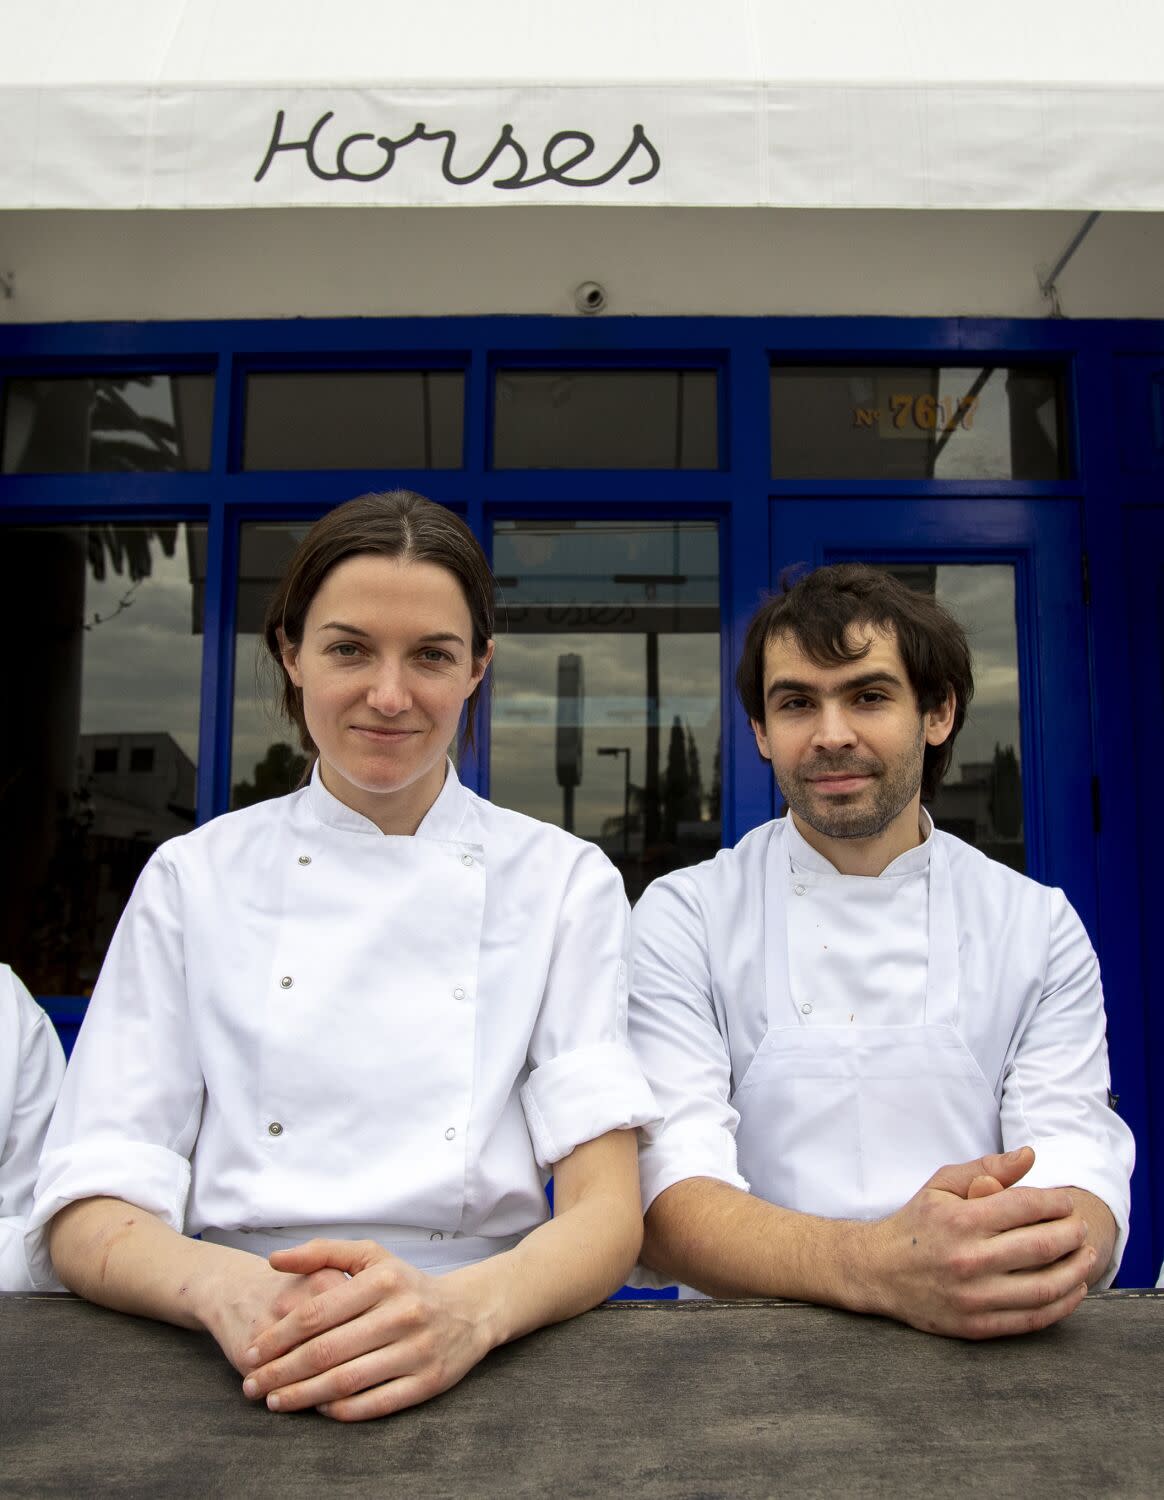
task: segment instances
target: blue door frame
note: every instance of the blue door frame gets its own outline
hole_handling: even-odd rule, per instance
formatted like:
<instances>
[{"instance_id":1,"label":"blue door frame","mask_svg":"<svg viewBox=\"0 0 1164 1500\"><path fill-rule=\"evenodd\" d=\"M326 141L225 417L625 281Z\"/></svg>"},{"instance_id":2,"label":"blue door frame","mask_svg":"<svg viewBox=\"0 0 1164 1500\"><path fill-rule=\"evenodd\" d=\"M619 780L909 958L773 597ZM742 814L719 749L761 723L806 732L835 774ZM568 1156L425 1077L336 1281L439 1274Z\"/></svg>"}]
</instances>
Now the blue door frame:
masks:
<instances>
[{"instance_id":1,"label":"blue door frame","mask_svg":"<svg viewBox=\"0 0 1164 1500\"><path fill-rule=\"evenodd\" d=\"M1121 519L1130 506L1164 505L1164 322L853 318L585 319L481 317L0 326L0 398L6 376L182 369L212 371L217 377L212 462L208 473L0 477L0 521L190 519L209 526L197 807L201 821L226 808L229 793L235 573L240 522L312 515L364 489L406 484L458 510L486 543L496 516L560 518L613 512L653 518L715 518L720 522L723 620L723 838L729 843L772 813L772 786L730 688L746 621L770 581L770 563L824 555L825 522L844 521L838 544L874 546L879 525L932 513L942 524L926 537L951 560L1009 556L1017 565L1037 701L1024 702L1024 760L1039 771L1026 792L1027 826L1037 832L1031 871L1067 887L1098 945L1108 994L1114 1083L1139 1145L1132 1242L1122 1281L1134 1285L1153 1279L1164 1249L1164 1155L1159 1124L1164 1095L1164 1060L1145 998L1145 945L1157 908L1145 895L1152 870L1143 848L1157 819L1145 777L1129 777L1126 725L1142 709L1128 642L1147 638L1135 605L1137 565L1161 544L1158 532ZM1052 363L1066 375L1073 477L1059 483L778 483L770 472L768 370L772 363ZM716 370L720 394L720 463L710 471L502 471L491 468L488 414L494 371L517 364L563 368L680 365ZM238 423L248 369L459 368L465 375L464 463L459 470L243 473ZM1048 565L1076 544L1043 532L1043 516L1075 515L1088 567L1075 604L1063 563L1059 604L1048 605ZM1084 610L1081 661L1056 660L1054 608L1071 614L1072 641ZM1040 732L1068 679L1073 720L1066 739ZM1055 817L1056 809L1079 806L1080 768L1087 766L1097 821ZM469 783L486 789L487 745L464 768Z\"/></svg>"}]
</instances>

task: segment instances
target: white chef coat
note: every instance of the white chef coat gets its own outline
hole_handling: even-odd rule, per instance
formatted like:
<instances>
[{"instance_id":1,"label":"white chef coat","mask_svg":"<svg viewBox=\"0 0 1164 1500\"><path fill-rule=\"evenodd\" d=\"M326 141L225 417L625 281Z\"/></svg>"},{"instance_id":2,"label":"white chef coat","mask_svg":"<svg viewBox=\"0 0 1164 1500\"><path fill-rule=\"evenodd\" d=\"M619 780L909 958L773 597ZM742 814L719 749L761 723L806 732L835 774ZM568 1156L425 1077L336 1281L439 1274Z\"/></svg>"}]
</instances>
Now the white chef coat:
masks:
<instances>
[{"instance_id":1,"label":"white chef coat","mask_svg":"<svg viewBox=\"0 0 1164 1500\"><path fill-rule=\"evenodd\" d=\"M709 862L666 876L649 886L633 915L630 1037L665 1116L639 1151L644 1207L675 1181L705 1175L797 1208L767 1180L746 1180L737 1163L737 1135L754 1134L760 1122L748 1117L748 1073L757 1057L767 1058L782 1029L816 1029L808 1050L850 1068L848 1027L894 1028L888 1043L929 1033L927 973L943 967L943 1031L987 1104L972 1127L980 1133L965 1157L1030 1144L1037 1158L1025 1181L1034 1186L1074 1185L1092 1192L1109 1206L1118 1226L1118 1244L1105 1280L1113 1279L1127 1237L1132 1134L1109 1107L1105 1022L1097 962L1082 925L1061 892L1043 887L938 830L876 878L842 875L807 844L788 817L763 825ZM867 1139L868 1115L858 1108L848 1125L822 1118L820 1129L837 1132L836 1174L844 1179L858 1153L875 1174L879 1142ZM895 1087L891 1105L908 1125L911 1107L919 1186L947 1159L940 1154L922 1171L932 1122L906 1076ZM933 850L938 849L949 894L947 936L919 962L919 922L927 950L934 923ZM901 1204L854 1200L828 1210L849 1217L874 1217ZM972 1111L963 1109L957 1126L964 1138ZM955 950L956 964L938 963Z\"/></svg>"},{"instance_id":2,"label":"white chef coat","mask_svg":"<svg viewBox=\"0 0 1164 1500\"><path fill-rule=\"evenodd\" d=\"M66 1066L63 1051L50 1020L9 966L0 964L0 1292L25 1291L34 1286L25 1260L24 1239L27 1218L32 1205L38 1158Z\"/></svg>"},{"instance_id":3,"label":"white chef coat","mask_svg":"<svg viewBox=\"0 0 1164 1500\"><path fill-rule=\"evenodd\" d=\"M446 1270L507 1248L548 1216L543 1188L550 1167L583 1141L658 1119L658 1110L626 1043L626 902L619 875L597 847L518 813L495 807L462 787L450 764L443 789L414 837L392 837L330 795L317 776L300 792L223 816L160 847L145 868L113 939L76 1046L43 1157L27 1248L34 1277L51 1277L43 1227L64 1204L93 1195L119 1196L153 1212L176 1229L259 1251L321 1233L374 1238L419 1265Z\"/></svg>"}]
</instances>

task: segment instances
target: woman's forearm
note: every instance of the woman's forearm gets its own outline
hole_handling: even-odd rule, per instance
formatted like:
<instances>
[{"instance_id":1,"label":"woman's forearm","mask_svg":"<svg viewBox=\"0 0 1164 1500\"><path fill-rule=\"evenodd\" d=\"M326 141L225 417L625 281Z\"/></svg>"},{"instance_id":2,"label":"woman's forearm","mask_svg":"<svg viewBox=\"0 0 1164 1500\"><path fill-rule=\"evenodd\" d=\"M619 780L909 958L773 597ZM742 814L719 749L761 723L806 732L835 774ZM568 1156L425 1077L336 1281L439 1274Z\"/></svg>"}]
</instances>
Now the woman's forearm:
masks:
<instances>
[{"instance_id":1,"label":"woman's forearm","mask_svg":"<svg viewBox=\"0 0 1164 1500\"><path fill-rule=\"evenodd\" d=\"M443 1278L459 1284L478 1305L491 1348L545 1325L567 1319L596 1305L621 1285L637 1260L643 1233L638 1187L636 1131L616 1131L580 1146L555 1166L555 1216L527 1236L514 1250Z\"/></svg>"},{"instance_id":2,"label":"woman's forearm","mask_svg":"<svg viewBox=\"0 0 1164 1500\"><path fill-rule=\"evenodd\" d=\"M213 1328L213 1309L220 1303L223 1282L244 1263L257 1258L229 1248L196 1241L170 1228L152 1213L118 1198L90 1198L70 1204L53 1218L49 1233L49 1248L57 1274L65 1285L85 1298L117 1310L150 1317L188 1328Z\"/></svg>"}]
</instances>

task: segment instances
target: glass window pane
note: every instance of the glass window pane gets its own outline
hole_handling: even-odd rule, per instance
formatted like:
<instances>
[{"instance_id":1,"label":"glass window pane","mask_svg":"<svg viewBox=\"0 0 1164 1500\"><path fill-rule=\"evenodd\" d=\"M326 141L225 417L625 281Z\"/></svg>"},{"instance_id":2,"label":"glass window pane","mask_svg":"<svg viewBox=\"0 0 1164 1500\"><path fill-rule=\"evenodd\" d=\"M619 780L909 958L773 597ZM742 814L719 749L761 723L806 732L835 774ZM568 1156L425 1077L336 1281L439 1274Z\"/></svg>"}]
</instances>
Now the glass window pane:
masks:
<instances>
[{"instance_id":1,"label":"glass window pane","mask_svg":"<svg viewBox=\"0 0 1164 1500\"><path fill-rule=\"evenodd\" d=\"M1067 463L1061 378L1054 370L1027 368L849 367L789 368L773 368L770 381L772 473L777 478L894 479L956 478L1052 481L1066 476Z\"/></svg>"},{"instance_id":2,"label":"glass window pane","mask_svg":"<svg viewBox=\"0 0 1164 1500\"><path fill-rule=\"evenodd\" d=\"M143 472L204 471L210 468L214 381L212 374L147 374L35 379L13 378L3 383L3 473Z\"/></svg>"},{"instance_id":3,"label":"glass window pane","mask_svg":"<svg viewBox=\"0 0 1164 1500\"><path fill-rule=\"evenodd\" d=\"M613 371L543 370L501 370L496 375L493 450L493 465L498 468L614 468L715 469L718 464L717 413L717 378L714 371L649 370Z\"/></svg>"},{"instance_id":4,"label":"glass window pane","mask_svg":"<svg viewBox=\"0 0 1164 1500\"><path fill-rule=\"evenodd\" d=\"M241 528L235 652L234 708L232 721L231 808L240 807L294 790L307 766L293 729L278 713L279 680L262 641L262 626L267 604L295 550L311 526L311 521L292 523L245 523Z\"/></svg>"},{"instance_id":5,"label":"glass window pane","mask_svg":"<svg viewBox=\"0 0 1164 1500\"><path fill-rule=\"evenodd\" d=\"M1019 705L1019 682L1014 571L1011 565L887 565L888 569L909 586L934 595L965 628L971 648L976 692L955 746L952 762L930 810L936 825L982 850L985 854L1021 872L1025 871Z\"/></svg>"},{"instance_id":6,"label":"glass window pane","mask_svg":"<svg viewBox=\"0 0 1164 1500\"><path fill-rule=\"evenodd\" d=\"M492 800L566 827L601 846L621 869L632 901L660 873L710 857L721 845L720 673L718 539L715 523L600 522L499 522L494 531L494 566L500 589L491 717L490 794Z\"/></svg>"},{"instance_id":7,"label":"glass window pane","mask_svg":"<svg viewBox=\"0 0 1164 1500\"><path fill-rule=\"evenodd\" d=\"M193 828L202 642L200 560L205 558L205 527L191 525L98 523L87 526L5 527L0 548L0 609L9 622L5 638L29 642L27 650L10 652L7 688L9 732L0 739L0 927L0 952L37 994L88 994L135 878L158 843Z\"/></svg>"},{"instance_id":8,"label":"glass window pane","mask_svg":"<svg viewBox=\"0 0 1164 1500\"><path fill-rule=\"evenodd\" d=\"M458 468L462 466L464 378L460 371L331 371L251 374L247 379L243 461L244 469L271 470L385 468Z\"/></svg>"}]
</instances>

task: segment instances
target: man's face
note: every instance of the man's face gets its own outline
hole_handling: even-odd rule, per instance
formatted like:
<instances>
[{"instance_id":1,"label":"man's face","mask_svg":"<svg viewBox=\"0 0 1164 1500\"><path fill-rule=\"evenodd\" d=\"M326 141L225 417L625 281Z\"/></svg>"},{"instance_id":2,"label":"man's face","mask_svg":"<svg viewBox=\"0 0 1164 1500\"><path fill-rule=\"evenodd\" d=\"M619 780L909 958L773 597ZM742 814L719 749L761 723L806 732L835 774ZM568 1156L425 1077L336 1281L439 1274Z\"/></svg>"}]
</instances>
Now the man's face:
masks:
<instances>
[{"instance_id":1,"label":"man's face","mask_svg":"<svg viewBox=\"0 0 1164 1500\"><path fill-rule=\"evenodd\" d=\"M828 840L873 839L898 827L916 836L925 745L943 743L952 727L953 699L933 712L921 714L893 633L854 626L847 637L848 646L869 646L865 656L834 666L821 666L805 655L791 636L782 635L767 643L764 664L765 720L752 723L760 753L771 762L782 795L799 822Z\"/></svg>"}]
</instances>

